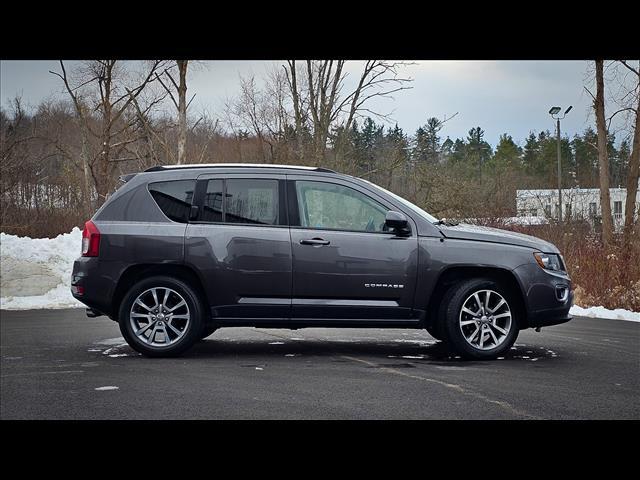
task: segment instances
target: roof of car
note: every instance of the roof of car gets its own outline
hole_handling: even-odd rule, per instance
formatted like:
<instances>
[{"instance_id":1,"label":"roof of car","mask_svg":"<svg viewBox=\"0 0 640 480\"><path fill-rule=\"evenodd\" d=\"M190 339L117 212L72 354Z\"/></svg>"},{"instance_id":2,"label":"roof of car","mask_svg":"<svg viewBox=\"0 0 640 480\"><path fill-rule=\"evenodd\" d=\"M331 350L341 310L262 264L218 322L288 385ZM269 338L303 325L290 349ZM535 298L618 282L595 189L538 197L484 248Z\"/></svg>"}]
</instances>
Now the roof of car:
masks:
<instances>
[{"instance_id":1,"label":"roof of car","mask_svg":"<svg viewBox=\"0 0 640 480\"><path fill-rule=\"evenodd\" d=\"M156 166L146 169L145 172L154 172L175 170L182 169L188 169L221 168L257 168L280 169L305 170L310 171L333 173L337 173L335 171L322 167L302 166L290 165L268 164L235 163L204 163L202 164L193 164L171 165Z\"/></svg>"}]
</instances>

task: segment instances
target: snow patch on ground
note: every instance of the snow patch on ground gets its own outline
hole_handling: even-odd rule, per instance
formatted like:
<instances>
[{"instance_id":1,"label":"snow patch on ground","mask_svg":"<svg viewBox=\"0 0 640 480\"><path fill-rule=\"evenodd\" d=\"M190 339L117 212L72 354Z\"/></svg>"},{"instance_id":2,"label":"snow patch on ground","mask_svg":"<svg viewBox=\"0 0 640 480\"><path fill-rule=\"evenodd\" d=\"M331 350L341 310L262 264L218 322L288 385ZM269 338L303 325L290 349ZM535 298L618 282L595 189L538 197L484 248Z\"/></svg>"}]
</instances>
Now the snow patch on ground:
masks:
<instances>
[{"instance_id":1,"label":"snow patch on ground","mask_svg":"<svg viewBox=\"0 0 640 480\"><path fill-rule=\"evenodd\" d=\"M590 317L608 319L614 319L640 322L640 312L634 312L622 309L616 309L612 310L599 306L584 308L575 305L570 309L570 314L576 316Z\"/></svg>"},{"instance_id":2,"label":"snow patch on ground","mask_svg":"<svg viewBox=\"0 0 640 480\"><path fill-rule=\"evenodd\" d=\"M9 310L84 307L81 303L74 299L70 292L70 284L73 262L80 254L82 231L76 227L69 233L59 235L52 239L35 239L0 233L0 308Z\"/></svg>"},{"instance_id":3,"label":"snow patch on ground","mask_svg":"<svg viewBox=\"0 0 640 480\"><path fill-rule=\"evenodd\" d=\"M0 309L17 310L85 307L72 297L70 290L70 283L73 263L80 254L82 231L76 227L70 233L62 234L52 239L35 239L0 233ZM585 308L575 306L570 310L571 315L609 319L616 319L640 322L640 313L621 309L609 310L601 306ZM425 341L400 339L395 341L425 344L434 343ZM302 341L302 338L290 338L295 341Z\"/></svg>"}]
</instances>

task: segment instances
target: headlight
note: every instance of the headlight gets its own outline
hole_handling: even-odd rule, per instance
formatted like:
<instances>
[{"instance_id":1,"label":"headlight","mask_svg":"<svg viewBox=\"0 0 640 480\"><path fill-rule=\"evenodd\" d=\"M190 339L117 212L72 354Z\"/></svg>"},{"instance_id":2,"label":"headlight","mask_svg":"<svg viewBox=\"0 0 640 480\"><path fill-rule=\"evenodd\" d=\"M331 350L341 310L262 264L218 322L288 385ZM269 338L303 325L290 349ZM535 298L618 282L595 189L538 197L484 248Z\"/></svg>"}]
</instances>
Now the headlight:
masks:
<instances>
[{"instance_id":1,"label":"headlight","mask_svg":"<svg viewBox=\"0 0 640 480\"><path fill-rule=\"evenodd\" d=\"M534 256L538 264L544 269L555 271L564 271L564 265L561 259L560 255L554 254L548 254L544 253L534 252Z\"/></svg>"}]
</instances>

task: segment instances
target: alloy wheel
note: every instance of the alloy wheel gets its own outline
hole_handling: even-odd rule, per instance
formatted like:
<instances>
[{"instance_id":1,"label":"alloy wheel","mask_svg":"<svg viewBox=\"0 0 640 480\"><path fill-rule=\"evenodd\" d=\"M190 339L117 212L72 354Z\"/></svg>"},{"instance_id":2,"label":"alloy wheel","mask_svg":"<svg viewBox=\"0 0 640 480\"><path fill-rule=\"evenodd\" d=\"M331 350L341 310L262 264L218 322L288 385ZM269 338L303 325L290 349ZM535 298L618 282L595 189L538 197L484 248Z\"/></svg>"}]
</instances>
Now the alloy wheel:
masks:
<instances>
[{"instance_id":1,"label":"alloy wheel","mask_svg":"<svg viewBox=\"0 0 640 480\"><path fill-rule=\"evenodd\" d=\"M155 287L144 291L133 302L130 313L130 322L134 333L138 339L147 345L155 347L166 347L174 344L182 338L188 329L190 321L190 313L189 308L183 296L171 288L163 287Z\"/></svg>"},{"instance_id":2,"label":"alloy wheel","mask_svg":"<svg viewBox=\"0 0 640 480\"><path fill-rule=\"evenodd\" d=\"M474 348L482 350L488 350L498 347L506 340L512 327L512 315L510 307L504 297L495 291L486 289L474 292L464 301L459 316L459 325L466 342Z\"/></svg>"}]
</instances>

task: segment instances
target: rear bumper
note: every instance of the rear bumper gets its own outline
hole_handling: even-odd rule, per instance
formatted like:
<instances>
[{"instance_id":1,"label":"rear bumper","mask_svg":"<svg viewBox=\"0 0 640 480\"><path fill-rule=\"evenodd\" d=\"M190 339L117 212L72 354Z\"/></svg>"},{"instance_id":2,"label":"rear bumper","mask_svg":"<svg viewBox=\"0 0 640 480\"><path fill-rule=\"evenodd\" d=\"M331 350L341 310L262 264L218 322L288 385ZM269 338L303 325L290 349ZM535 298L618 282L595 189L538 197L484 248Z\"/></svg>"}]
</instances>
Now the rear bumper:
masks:
<instances>
[{"instance_id":1,"label":"rear bumper","mask_svg":"<svg viewBox=\"0 0 640 480\"><path fill-rule=\"evenodd\" d=\"M71 292L74 298L83 303L88 307L87 315L91 317L101 314L112 316L111 306L114 287L113 281L108 277L100 273L100 258L90 257L80 257L74 263L71 279Z\"/></svg>"},{"instance_id":2,"label":"rear bumper","mask_svg":"<svg viewBox=\"0 0 640 480\"><path fill-rule=\"evenodd\" d=\"M527 264L519 267L514 270L522 286L527 314L526 323L523 328L551 326L571 321L572 317L569 313L574 297L569 276L564 273L549 272L542 269L536 264Z\"/></svg>"}]
</instances>

